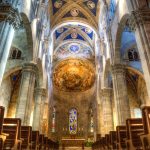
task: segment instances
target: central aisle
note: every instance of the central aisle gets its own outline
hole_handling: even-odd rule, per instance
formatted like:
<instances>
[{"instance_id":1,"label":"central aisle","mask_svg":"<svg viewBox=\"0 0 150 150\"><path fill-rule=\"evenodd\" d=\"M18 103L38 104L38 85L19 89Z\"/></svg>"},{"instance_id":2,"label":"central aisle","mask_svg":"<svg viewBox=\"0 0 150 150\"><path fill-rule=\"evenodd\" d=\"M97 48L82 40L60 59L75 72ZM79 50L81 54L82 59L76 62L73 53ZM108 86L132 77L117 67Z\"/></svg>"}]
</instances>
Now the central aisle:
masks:
<instances>
[{"instance_id":1,"label":"central aisle","mask_svg":"<svg viewBox=\"0 0 150 150\"><path fill-rule=\"evenodd\" d=\"M63 150L82 150L82 148L80 147L67 147ZM84 150L92 150L92 148L85 147ZM62 147L60 147L59 150L62 150Z\"/></svg>"}]
</instances>

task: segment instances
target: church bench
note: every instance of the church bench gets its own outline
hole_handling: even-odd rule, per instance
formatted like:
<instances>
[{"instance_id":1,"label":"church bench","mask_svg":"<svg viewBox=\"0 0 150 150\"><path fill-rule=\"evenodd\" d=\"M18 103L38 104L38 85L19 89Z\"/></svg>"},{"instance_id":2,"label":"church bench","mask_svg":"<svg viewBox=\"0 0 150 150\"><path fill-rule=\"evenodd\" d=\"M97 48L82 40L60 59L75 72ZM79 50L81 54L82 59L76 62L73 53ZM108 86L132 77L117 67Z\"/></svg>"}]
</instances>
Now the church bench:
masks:
<instances>
[{"instance_id":1,"label":"church bench","mask_svg":"<svg viewBox=\"0 0 150 150\"><path fill-rule=\"evenodd\" d=\"M107 136L101 138L101 148L103 149L107 149L107 144L106 137Z\"/></svg>"},{"instance_id":2,"label":"church bench","mask_svg":"<svg viewBox=\"0 0 150 150\"><path fill-rule=\"evenodd\" d=\"M21 137L21 119L17 118L4 118L3 127L3 132L7 134L8 134L4 143L4 149L9 149L7 148L19 150L21 149L22 140Z\"/></svg>"},{"instance_id":3,"label":"church bench","mask_svg":"<svg viewBox=\"0 0 150 150\"><path fill-rule=\"evenodd\" d=\"M140 149L138 150L142 149L142 143L140 137L140 133L141 135L144 131L143 127L143 123L142 118L130 118L132 119L128 119L126 120L127 134L126 143L128 150L135 150Z\"/></svg>"},{"instance_id":4,"label":"church bench","mask_svg":"<svg viewBox=\"0 0 150 150\"><path fill-rule=\"evenodd\" d=\"M140 136L142 143L144 149L150 149L150 106L144 106L142 109L142 117L143 121L144 133L140 135Z\"/></svg>"},{"instance_id":5,"label":"church bench","mask_svg":"<svg viewBox=\"0 0 150 150\"><path fill-rule=\"evenodd\" d=\"M127 149L126 148L126 144L124 139L126 138L126 126L117 126L116 129L116 135L117 133L116 142L117 150Z\"/></svg>"},{"instance_id":6,"label":"church bench","mask_svg":"<svg viewBox=\"0 0 150 150\"><path fill-rule=\"evenodd\" d=\"M25 150L28 149L30 149L32 141L32 127L30 126L21 126L21 138L23 139L22 143L21 148Z\"/></svg>"},{"instance_id":7,"label":"church bench","mask_svg":"<svg viewBox=\"0 0 150 150\"><path fill-rule=\"evenodd\" d=\"M8 134L4 134L3 132L3 128L4 114L5 108L2 106L0 106L0 149L3 149L3 145L5 140L7 139L5 138L9 135Z\"/></svg>"},{"instance_id":8,"label":"church bench","mask_svg":"<svg viewBox=\"0 0 150 150\"><path fill-rule=\"evenodd\" d=\"M110 149L110 138L109 134L105 134L105 147L106 149Z\"/></svg>"},{"instance_id":9,"label":"church bench","mask_svg":"<svg viewBox=\"0 0 150 150\"><path fill-rule=\"evenodd\" d=\"M92 145L92 150L95 150L100 149L100 144L99 146L100 141L101 140L94 142Z\"/></svg>"},{"instance_id":10,"label":"church bench","mask_svg":"<svg viewBox=\"0 0 150 150\"><path fill-rule=\"evenodd\" d=\"M109 132L110 138L110 149L112 150L116 149L116 145L117 135L116 131L111 131Z\"/></svg>"},{"instance_id":11,"label":"church bench","mask_svg":"<svg viewBox=\"0 0 150 150\"><path fill-rule=\"evenodd\" d=\"M53 149L52 150L54 149L54 144L52 140L50 139L48 139L48 145L49 149Z\"/></svg>"},{"instance_id":12,"label":"church bench","mask_svg":"<svg viewBox=\"0 0 150 150\"><path fill-rule=\"evenodd\" d=\"M37 150L39 150L39 131L32 131L32 147L31 145L32 149Z\"/></svg>"},{"instance_id":13,"label":"church bench","mask_svg":"<svg viewBox=\"0 0 150 150\"><path fill-rule=\"evenodd\" d=\"M44 134L40 134L39 137L39 148L40 150L44 150Z\"/></svg>"},{"instance_id":14,"label":"church bench","mask_svg":"<svg viewBox=\"0 0 150 150\"><path fill-rule=\"evenodd\" d=\"M49 146L48 145L48 137L44 137L44 150L47 150Z\"/></svg>"},{"instance_id":15,"label":"church bench","mask_svg":"<svg viewBox=\"0 0 150 150\"><path fill-rule=\"evenodd\" d=\"M49 147L50 150L58 150L59 148L59 144L55 142L50 139L48 139L48 143Z\"/></svg>"}]
</instances>

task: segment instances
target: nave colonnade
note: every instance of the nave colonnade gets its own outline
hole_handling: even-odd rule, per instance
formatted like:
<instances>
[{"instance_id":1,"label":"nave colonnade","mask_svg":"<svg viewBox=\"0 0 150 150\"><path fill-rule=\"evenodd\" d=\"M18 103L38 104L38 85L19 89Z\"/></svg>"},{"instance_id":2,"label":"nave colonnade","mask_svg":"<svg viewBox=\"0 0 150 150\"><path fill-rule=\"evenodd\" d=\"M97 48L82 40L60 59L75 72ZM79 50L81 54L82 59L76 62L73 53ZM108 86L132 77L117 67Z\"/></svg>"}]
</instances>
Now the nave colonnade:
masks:
<instances>
[{"instance_id":1,"label":"nave colonnade","mask_svg":"<svg viewBox=\"0 0 150 150\"><path fill-rule=\"evenodd\" d=\"M22 126L32 126L32 130L37 130L42 134L55 141L60 141L64 137L72 137L68 128L68 116L70 108L76 108L78 116L78 120L75 137L81 137L88 141L93 142L97 140L100 135L104 136L110 132L115 130L117 125L126 125L126 118L137 118L141 117L141 108L150 105L150 38L149 27L150 21L149 16L150 4L149 0L102 0L92 1L88 0L86 4L80 1L66 1L61 0L55 3L53 0L21 0L23 1L15 0L1 0L0 3L0 99L0 106L5 107L5 118L20 118ZM64 85L60 84L59 76L64 77L63 71L59 73L59 68L65 62L78 65L82 63L85 70L85 74L89 75L89 80L83 83L69 78L75 77L80 79L80 75L67 72L70 76L64 80L69 85ZM71 47L75 48L71 54L65 53L67 51L58 52L63 48ZM83 51L78 54L77 47L72 47L77 44ZM89 53L83 54L85 48L89 50ZM90 74L85 68L90 68L92 73ZM57 83L59 87L55 86ZM92 34L92 37L88 36Z\"/></svg>"}]
</instances>

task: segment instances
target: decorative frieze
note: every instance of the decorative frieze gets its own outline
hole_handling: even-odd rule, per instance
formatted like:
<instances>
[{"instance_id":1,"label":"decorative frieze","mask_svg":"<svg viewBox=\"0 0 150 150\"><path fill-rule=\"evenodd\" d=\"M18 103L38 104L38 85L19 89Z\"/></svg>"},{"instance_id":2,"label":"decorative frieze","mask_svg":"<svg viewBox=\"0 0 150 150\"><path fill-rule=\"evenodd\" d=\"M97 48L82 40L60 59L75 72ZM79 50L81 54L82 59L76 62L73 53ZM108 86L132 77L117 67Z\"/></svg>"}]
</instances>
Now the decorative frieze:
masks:
<instances>
[{"instance_id":1,"label":"decorative frieze","mask_svg":"<svg viewBox=\"0 0 150 150\"><path fill-rule=\"evenodd\" d=\"M38 68L36 64L34 63L25 63L23 67L22 73L23 72L31 72L37 74L38 72Z\"/></svg>"},{"instance_id":2,"label":"decorative frieze","mask_svg":"<svg viewBox=\"0 0 150 150\"><path fill-rule=\"evenodd\" d=\"M11 4L7 3L0 3L0 22L7 21L5 22L9 22L9 24L12 24L15 29L17 29L21 27L22 25L22 20L18 10L12 7Z\"/></svg>"}]
</instances>

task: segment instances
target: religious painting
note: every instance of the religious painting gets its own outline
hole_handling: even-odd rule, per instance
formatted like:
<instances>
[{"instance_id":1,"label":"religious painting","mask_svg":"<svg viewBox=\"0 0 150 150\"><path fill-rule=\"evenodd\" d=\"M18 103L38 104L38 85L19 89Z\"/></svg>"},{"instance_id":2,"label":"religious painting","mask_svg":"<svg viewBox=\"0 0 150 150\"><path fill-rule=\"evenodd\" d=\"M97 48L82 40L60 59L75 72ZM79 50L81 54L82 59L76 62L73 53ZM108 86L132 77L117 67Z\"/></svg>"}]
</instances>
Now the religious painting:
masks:
<instances>
[{"instance_id":1,"label":"religious painting","mask_svg":"<svg viewBox=\"0 0 150 150\"><path fill-rule=\"evenodd\" d=\"M60 8L61 7L63 3L62 0L56 0L55 4L54 2L54 7L56 8Z\"/></svg>"},{"instance_id":2,"label":"religious painting","mask_svg":"<svg viewBox=\"0 0 150 150\"><path fill-rule=\"evenodd\" d=\"M95 7L95 3L91 1L88 1L87 5L90 9L94 9Z\"/></svg>"},{"instance_id":3,"label":"religious painting","mask_svg":"<svg viewBox=\"0 0 150 150\"><path fill-rule=\"evenodd\" d=\"M53 73L53 83L56 88L62 91L68 91L66 92L77 91L85 91L91 88L93 85L95 81L95 69L93 65L90 61L73 58L71 58L62 61L55 66Z\"/></svg>"},{"instance_id":4,"label":"religious painting","mask_svg":"<svg viewBox=\"0 0 150 150\"><path fill-rule=\"evenodd\" d=\"M79 13L79 10L77 8L73 8L70 12L73 17L77 17Z\"/></svg>"},{"instance_id":5,"label":"religious painting","mask_svg":"<svg viewBox=\"0 0 150 150\"><path fill-rule=\"evenodd\" d=\"M72 135L77 133L77 110L74 108L70 110L69 113L69 133L72 134Z\"/></svg>"}]
</instances>

